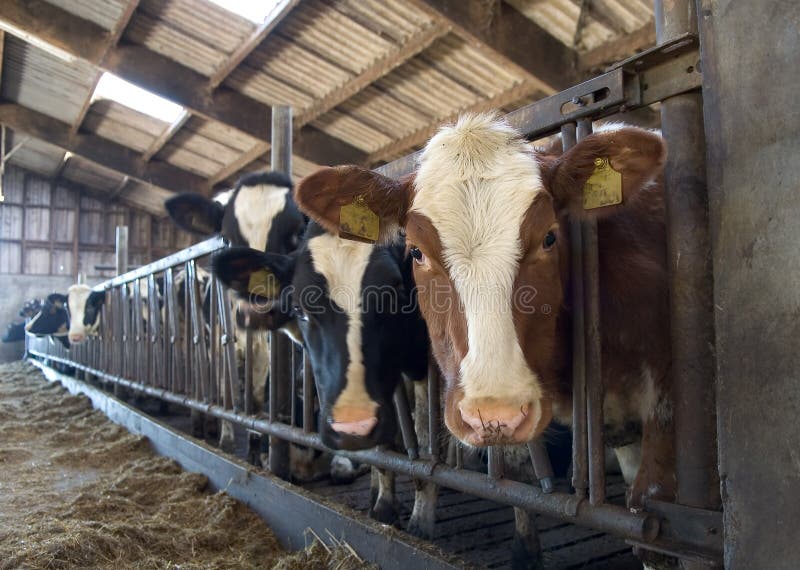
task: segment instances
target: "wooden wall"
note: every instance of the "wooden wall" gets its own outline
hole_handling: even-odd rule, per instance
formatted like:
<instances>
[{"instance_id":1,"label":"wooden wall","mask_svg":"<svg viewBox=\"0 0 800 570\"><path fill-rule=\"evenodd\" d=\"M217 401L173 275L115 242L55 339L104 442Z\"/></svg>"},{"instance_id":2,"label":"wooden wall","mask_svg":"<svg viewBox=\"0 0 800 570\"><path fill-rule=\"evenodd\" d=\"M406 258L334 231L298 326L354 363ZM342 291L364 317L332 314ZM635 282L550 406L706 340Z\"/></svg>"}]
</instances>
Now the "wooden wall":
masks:
<instances>
[{"instance_id":1,"label":"wooden wall","mask_svg":"<svg viewBox=\"0 0 800 570\"><path fill-rule=\"evenodd\" d=\"M113 266L115 259L115 227L126 224L129 229L129 266L142 265L188 246L194 241L190 235L176 229L169 220L103 200L102 194L65 181L56 183L37 174L9 165L3 178L4 203L0 203L0 273L36 275L71 275L77 278L78 271L88 278L106 278L114 275L113 271L95 269L97 265Z\"/></svg>"}]
</instances>

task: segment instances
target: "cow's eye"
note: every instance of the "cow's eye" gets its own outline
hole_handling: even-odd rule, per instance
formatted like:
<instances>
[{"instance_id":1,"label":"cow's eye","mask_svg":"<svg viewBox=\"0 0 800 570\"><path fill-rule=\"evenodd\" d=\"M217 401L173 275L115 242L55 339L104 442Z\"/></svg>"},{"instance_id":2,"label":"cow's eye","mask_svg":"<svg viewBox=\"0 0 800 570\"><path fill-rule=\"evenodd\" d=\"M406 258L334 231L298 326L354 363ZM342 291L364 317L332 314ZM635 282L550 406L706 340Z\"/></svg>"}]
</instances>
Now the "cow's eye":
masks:
<instances>
[{"instance_id":1,"label":"cow's eye","mask_svg":"<svg viewBox=\"0 0 800 570\"><path fill-rule=\"evenodd\" d=\"M409 251L410 255L414 259L416 263L423 263L425 259L424 255L418 247L411 247Z\"/></svg>"},{"instance_id":2,"label":"cow's eye","mask_svg":"<svg viewBox=\"0 0 800 570\"><path fill-rule=\"evenodd\" d=\"M550 249L555 244L556 240L556 236L554 231L549 231L546 235L544 239L543 244L545 249Z\"/></svg>"}]
</instances>

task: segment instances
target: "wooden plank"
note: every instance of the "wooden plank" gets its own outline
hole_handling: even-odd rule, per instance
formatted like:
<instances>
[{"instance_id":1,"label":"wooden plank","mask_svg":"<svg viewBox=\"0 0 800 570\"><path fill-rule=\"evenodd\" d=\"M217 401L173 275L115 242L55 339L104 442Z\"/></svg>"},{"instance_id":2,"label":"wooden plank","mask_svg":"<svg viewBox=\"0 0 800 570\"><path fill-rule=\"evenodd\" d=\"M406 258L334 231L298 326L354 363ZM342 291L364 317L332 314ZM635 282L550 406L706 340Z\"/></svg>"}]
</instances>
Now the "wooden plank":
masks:
<instances>
[{"instance_id":1,"label":"wooden plank","mask_svg":"<svg viewBox=\"0 0 800 570\"><path fill-rule=\"evenodd\" d=\"M261 140L268 142L271 138L270 125L271 107L222 85L209 94L208 78L141 45L119 45L106 53L108 31L44 1L4 0L0 19L73 55L185 107L194 114L227 124ZM311 126L305 126L299 135L307 134L317 144L300 147L300 156L318 164L332 165L346 163L363 163L365 156L364 152Z\"/></svg>"},{"instance_id":2,"label":"wooden plank","mask_svg":"<svg viewBox=\"0 0 800 570\"><path fill-rule=\"evenodd\" d=\"M250 150L243 154L237 159L220 170L209 179L209 184L213 187L239 171L262 155L266 155L270 148L269 143L259 143L253 146Z\"/></svg>"},{"instance_id":3,"label":"wooden plank","mask_svg":"<svg viewBox=\"0 0 800 570\"><path fill-rule=\"evenodd\" d=\"M461 0L411 0L415 5L437 18L451 23L455 32L489 57L528 77L529 81L539 84L538 89L551 94L579 82L580 77L576 68L576 53L534 22L505 2L465 2Z\"/></svg>"},{"instance_id":4,"label":"wooden plank","mask_svg":"<svg viewBox=\"0 0 800 570\"><path fill-rule=\"evenodd\" d=\"M294 7L298 5L300 0L283 0L281 4L277 5L264 21L257 26L253 32L226 60L221 63L211 76L208 82L211 89L216 89L228 76L257 46L261 44L270 32L291 12Z\"/></svg>"},{"instance_id":5,"label":"wooden plank","mask_svg":"<svg viewBox=\"0 0 800 570\"><path fill-rule=\"evenodd\" d=\"M160 151L185 124L192 115L188 111L184 110L159 136L142 155L142 159L146 162L150 161L152 157Z\"/></svg>"},{"instance_id":6,"label":"wooden plank","mask_svg":"<svg viewBox=\"0 0 800 570\"><path fill-rule=\"evenodd\" d=\"M654 21L650 21L640 29L605 43L591 50L578 54L578 68L581 72L602 71L606 66L631 56L638 52L655 45L656 41Z\"/></svg>"},{"instance_id":7,"label":"wooden plank","mask_svg":"<svg viewBox=\"0 0 800 570\"><path fill-rule=\"evenodd\" d=\"M382 147L369 155L368 162L372 166L379 162L391 160L400 156L414 148L423 144L437 132L441 125L454 121L463 113L477 113L501 108L514 102L529 96L538 91L538 84L523 83L488 99L478 101L476 104L458 110L447 117L439 119L434 123L417 130Z\"/></svg>"},{"instance_id":8,"label":"wooden plank","mask_svg":"<svg viewBox=\"0 0 800 570\"><path fill-rule=\"evenodd\" d=\"M360 74L345 84L340 86L324 96L315 100L313 104L300 112L295 119L295 128L301 127L342 103L374 82L390 72L425 49L436 40L450 31L451 26L442 22L436 22L431 26L427 27L410 38L402 45L378 59Z\"/></svg>"},{"instance_id":9,"label":"wooden plank","mask_svg":"<svg viewBox=\"0 0 800 570\"><path fill-rule=\"evenodd\" d=\"M68 125L50 117L14 103L0 102L0 121L17 131L23 132L87 159L95 163L142 182L175 191L192 191L207 194L210 188L204 179L167 163L147 163L133 150L90 133L73 133Z\"/></svg>"}]
</instances>

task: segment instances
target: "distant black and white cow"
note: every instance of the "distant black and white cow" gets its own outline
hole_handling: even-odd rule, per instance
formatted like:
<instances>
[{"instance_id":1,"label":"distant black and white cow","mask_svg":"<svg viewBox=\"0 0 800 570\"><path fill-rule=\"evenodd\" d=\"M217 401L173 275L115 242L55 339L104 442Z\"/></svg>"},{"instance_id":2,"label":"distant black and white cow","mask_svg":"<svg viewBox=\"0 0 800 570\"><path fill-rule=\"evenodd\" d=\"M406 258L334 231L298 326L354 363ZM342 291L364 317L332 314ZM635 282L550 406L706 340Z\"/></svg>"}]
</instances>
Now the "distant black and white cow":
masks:
<instances>
[{"instance_id":1,"label":"distant black and white cow","mask_svg":"<svg viewBox=\"0 0 800 570\"><path fill-rule=\"evenodd\" d=\"M105 299L105 293L101 291L94 291L88 286L84 284L77 284L70 286L66 294L54 293L48 296L40 311L26 326L26 331L39 335L50 335L57 339L67 348L72 344L79 344L85 341L88 336L96 335L99 325L99 319Z\"/></svg>"},{"instance_id":2,"label":"distant black and white cow","mask_svg":"<svg viewBox=\"0 0 800 570\"><path fill-rule=\"evenodd\" d=\"M15 318L7 327L6 332L2 338L2 343L9 343L18 342L24 340L25 334L25 324L27 320L38 314L41 309L41 301L38 299L31 299L26 301L18 313L18 318ZM17 319L22 319L21 321Z\"/></svg>"},{"instance_id":3,"label":"distant black and white cow","mask_svg":"<svg viewBox=\"0 0 800 570\"><path fill-rule=\"evenodd\" d=\"M424 324L416 308L411 278L411 260L405 256L404 245L380 246L344 239L327 232L312 221L298 250L290 255L266 253L244 248L234 248L217 254L212 261L212 270L228 286L250 298L253 306L272 310L276 304L292 308L310 358L320 401L319 430L324 443L334 449L358 450L395 442L397 430L396 413L391 400L403 375L415 381L424 378L427 371L428 340ZM395 516L390 473L384 473L372 515L385 522L392 522ZM267 279L252 278L259 275Z\"/></svg>"}]
</instances>

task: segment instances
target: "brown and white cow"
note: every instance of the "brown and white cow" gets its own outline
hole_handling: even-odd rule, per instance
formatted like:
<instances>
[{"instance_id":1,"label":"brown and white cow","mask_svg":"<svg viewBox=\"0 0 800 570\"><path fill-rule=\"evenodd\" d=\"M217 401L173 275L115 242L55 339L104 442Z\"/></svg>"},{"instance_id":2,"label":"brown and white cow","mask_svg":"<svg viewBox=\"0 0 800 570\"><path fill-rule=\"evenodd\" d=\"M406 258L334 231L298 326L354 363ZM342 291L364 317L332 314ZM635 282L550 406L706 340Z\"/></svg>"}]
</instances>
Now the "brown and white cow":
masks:
<instances>
[{"instance_id":1,"label":"brown and white cow","mask_svg":"<svg viewBox=\"0 0 800 570\"><path fill-rule=\"evenodd\" d=\"M392 240L400 228L405 228L421 310L428 326L435 356L445 378L445 418L448 429L460 440L472 446L524 443L540 435L552 419L571 424L569 220L593 217L598 221L605 434L607 444L620 448L642 441L641 463L629 498L638 505L646 495L673 496L673 454L669 376L669 321L662 172L667 147L658 133L622 125L591 135L563 154L549 155L534 150L515 129L493 115L463 116L455 125L442 128L426 145L413 180L396 181L356 166L324 168L312 175L316 194L303 197L300 207L332 231L337 229L340 208L357 200L379 215L382 240ZM583 187L595 170L597 159L608 159L612 168L621 175L622 203L589 210L583 208Z\"/></svg>"}]
</instances>

